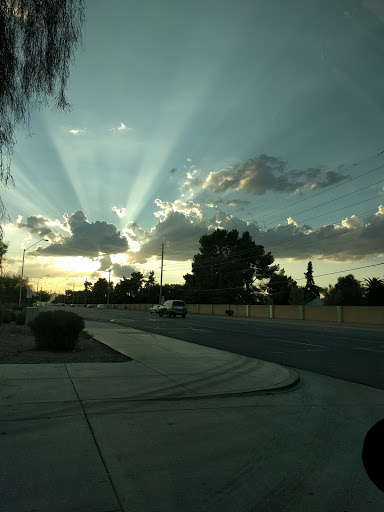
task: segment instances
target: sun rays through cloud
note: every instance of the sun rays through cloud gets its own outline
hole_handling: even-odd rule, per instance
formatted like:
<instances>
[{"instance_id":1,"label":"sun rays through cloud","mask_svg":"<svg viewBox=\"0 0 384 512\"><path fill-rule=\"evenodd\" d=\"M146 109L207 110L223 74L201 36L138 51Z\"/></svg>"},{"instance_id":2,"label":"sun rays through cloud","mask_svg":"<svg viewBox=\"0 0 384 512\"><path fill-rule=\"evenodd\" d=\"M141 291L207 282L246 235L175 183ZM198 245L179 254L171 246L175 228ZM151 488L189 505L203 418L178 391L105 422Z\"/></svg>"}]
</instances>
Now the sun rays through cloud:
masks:
<instances>
[{"instance_id":1,"label":"sun rays through cloud","mask_svg":"<svg viewBox=\"0 0 384 512\"><path fill-rule=\"evenodd\" d=\"M303 276L302 258L316 260L316 268L340 264L344 261L374 262L383 253L381 223L383 151L384 73L381 66L383 41L382 10L376 0L361 2L356 9L342 7L336 2L312 2L308 9L298 11L283 0L274 3L239 0L235 10L229 2L196 0L189 5L168 0L150 5L116 0L116 10L99 1L93 6L84 41L86 52L80 52L71 71L68 98L74 108L65 115L43 108L32 115L33 137L19 136L12 162L16 188L4 189L4 199L12 221L6 224L6 239L10 241L8 271L19 271L23 249L41 238L49 239L28 254L27 274L36 280L41 275L55 273L60 280L73 279L79 287L83 278L97 279L112 266L114 279L138 270L159 272L160 246L165 245L168 278L181 282L199 245L199 238L215 228L249 230L253 238L270 250L280 264Z\"/></svg>"}]
</instances>

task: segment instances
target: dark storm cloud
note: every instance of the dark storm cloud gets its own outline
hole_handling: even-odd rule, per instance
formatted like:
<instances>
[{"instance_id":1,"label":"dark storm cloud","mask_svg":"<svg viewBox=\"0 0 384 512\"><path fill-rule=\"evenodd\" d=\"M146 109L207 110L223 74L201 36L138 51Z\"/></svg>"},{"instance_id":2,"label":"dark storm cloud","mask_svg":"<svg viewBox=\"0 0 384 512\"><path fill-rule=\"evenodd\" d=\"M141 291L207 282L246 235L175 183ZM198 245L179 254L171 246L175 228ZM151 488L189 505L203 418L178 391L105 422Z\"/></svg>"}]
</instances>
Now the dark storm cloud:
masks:
<instances>
[{"instance_id":1,"label":"dark storm cloud","mask_svg":"<svg viewBox=\"0 0 384 512\"><path fill-rule=\"evenodd\" d=\"M131 276L133 272L137 272L139 270L129 265L127 265L113 264L112 268L114 277L122 278L124 277L128 278Z\"/></svg>"},{"instance_id":2,"label":"dark storm cloud","mask_svg":"<svg viewBox=\"0 0 384 512\"><path fill-rule=\"evenodd\" d=\"M303 170L287 170L285 162L278 158L263 154L258 157L253 159L249 159L242 163L219 171L211 172L202 185L203 188L215 193L221 193L230 190L234 190L254 195L262 195L269 191L278 192L293 192L300 191L305 187L315 188L322 187L326 187L344 180L348 179L348 176L342 174L337 171L331 171L320 168L310 168Z\"/></svg>"},{"instance_id":3,"label":"dark storm cloud","mask_svg":"<svg viewBox=\"0 0 384 512\"><path fill-rule=\"evenodd\" d=\"M85 215L83 211L77 211L70 216L64 215L65 221L65 227L70 231L70 235L62 235L59 240L45 248L41 247L33 253L45 256L73 256L96 257L101 253L110 254L123 253L127 251L128 247L128 243L126 238L122 236L115 226L104 221L98 221L90 223ZM32 224L31 229L35 229Z\"/></svg>"},{"instance_id":4,"label":"dark storm cloud","mask_svg":"<svg viewBox=\"0 0 384 512\"><path fill-rule=\"evenodd\" d=\"M190 259L198 252L199 244L199 238L217 228L230 230L236 229L240 232L249 231L255 242L271 252L275 258L290 258L295 260L322 259L337 261L354 261L384 253L384 207L380 206L377 212L361 219L353 215L337 223L326 225L316 230L305 224L300 226L293 219L289 218L286 223L266 230L251 222L247 222L219 210L212 219L193 219L183 212L171 212L149 232L142 238L143 242L140 251L134 254L136 261L141 262L145 261L152 257L160 258L161 246L165 239L165 259L184 261Z\"/></svg>"},{"instance_id":5,"label":"dark storm cloud","mask_svg":"<svg viewBox=\"0 0 384 512\"><path fill-rule=\"evenodd\" d=\"M54 231L51 226L53 224L51 220L39 215L28 217L25 222L21 221L17 223L18 227L26 229L29 233L34 234L42 238L47 239L53 243L60 243L64 238L62 234Z\"/></svg>"},{"instance_id":6,"label":"dark storm cloud","mask_svg":"<svg viewBox=\"0 0 384 512\"><path fill-rule=\"evenodd\" d=\"M250 232L256 242L262 245L277 258L290 258L298 260L303 260L312 258L332 260L340 262L345 261L361 260L384 253L384 207L380 206L377 212L361 219L353 215L339 223L326 225L316 230L312 230L310 226L306 225L300 226L290 219L287 224L278 226L272 229L262 230L256 226L249 227Z\"/></svg>"},{"instance_id":7,"label":"dark storm cloud","mask_svg":"<svg viewBox=\"0 0 384 512\"><path fill-rule=\"evenodd\" d=\"M137 261L142 262L150 258L155 256L159 258L161 254L161 246L165 241L164 254L165 259L182 261L191 257L198 252L199 240L202 235L206 234L208 230L205 222L194 217L193 218L180 212L174 212L172 211L147 234L147 238L142 244L140 251L132 255Z\"/></svg>"},{"instance_id":8,"label":"dark storm cloud","mask_svg":"<svg viewBox=\"0 0 384 512\"><path fill-rule=\"evenodd\" d=\"M113 263L111 258L108 254L99 259L100 263L100 266L96 272L95 270L95 275L98 275L99 272L105 272L104 277L108 279L110 278L107 274L108 271L111 270L111 274L115 277L130 277L132 273L138 270L128 264L122 265L117 263Z\"/></svg>"}]
</instances>

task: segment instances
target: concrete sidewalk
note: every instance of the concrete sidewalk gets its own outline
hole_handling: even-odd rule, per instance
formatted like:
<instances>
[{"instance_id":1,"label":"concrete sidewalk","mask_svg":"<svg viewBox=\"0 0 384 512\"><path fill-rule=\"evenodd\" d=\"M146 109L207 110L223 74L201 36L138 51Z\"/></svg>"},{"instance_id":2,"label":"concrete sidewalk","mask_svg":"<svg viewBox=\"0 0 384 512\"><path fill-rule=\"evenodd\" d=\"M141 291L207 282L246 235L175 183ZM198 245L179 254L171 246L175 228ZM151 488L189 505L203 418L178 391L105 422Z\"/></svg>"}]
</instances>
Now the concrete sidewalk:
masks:
<instances>
[{"instance_id":1,"label":"concrete sidewalk","mask_svg":"<svg viewBox=\"0 0 384 512\"><path fill-rule=\"evenodd\" d=\"M247 393L286 389L297 384L299 377L295 370L272 363L167 337L160 335L118 325L87 321L86 329L93 333L94 337L114 349L132 358L134 362L108 365L112 368L107 370L104 365L89 367L87 373L78 365L71 365L77 368L77 374L72 366L70 370L73 377L106 378L98 398L134 398L219 396L237 393ZM124 379L130 379L134 376L134 381L127 387L124 383ZM113 375L118 379L115 386L109 379ZM93 389L92 398L96 397Z\"/></svg>"},{"instance_id":2,"label":"concrete sidewalk","mask_svg":"<svg viewBox=\"0 0 384 512\"><path fill-rule=\"evenodd\" d=\"M140 400L183 399L232 395L286 389L299 381L298 373L278 365L129 328L96 322L86 322L86 328L93 333L95 338L134 359L125 363L86 363L30 365L0 365L0 491L2 512L53 511L112 512L125 510L118 497L108 468L103 457L103 443L95 435L90 417L99 414L115 425L116 417L109 413L115 404Z\"/></svg>"}]
</instances>

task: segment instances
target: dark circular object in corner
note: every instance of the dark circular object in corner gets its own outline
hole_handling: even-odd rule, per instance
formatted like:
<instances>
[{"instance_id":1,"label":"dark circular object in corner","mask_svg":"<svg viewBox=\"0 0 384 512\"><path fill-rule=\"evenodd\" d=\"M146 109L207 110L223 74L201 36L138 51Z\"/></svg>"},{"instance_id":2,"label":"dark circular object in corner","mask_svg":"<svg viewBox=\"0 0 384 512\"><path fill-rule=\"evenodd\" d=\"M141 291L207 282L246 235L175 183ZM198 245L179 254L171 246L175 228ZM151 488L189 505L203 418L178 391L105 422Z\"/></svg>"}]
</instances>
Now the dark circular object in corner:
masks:
<instances>
[{"instance_id":1,"label":"dark circular object in corner","mask_svg":"<svg viewBox=\"0 0 384 512\"><path fill-rule=\"evenodd\" d=\"M380 490L384 492L384 418L372 426L366 435L362 451L362 458L365 469L369 477L372 481Z\"/></svg>"}]
</instances>

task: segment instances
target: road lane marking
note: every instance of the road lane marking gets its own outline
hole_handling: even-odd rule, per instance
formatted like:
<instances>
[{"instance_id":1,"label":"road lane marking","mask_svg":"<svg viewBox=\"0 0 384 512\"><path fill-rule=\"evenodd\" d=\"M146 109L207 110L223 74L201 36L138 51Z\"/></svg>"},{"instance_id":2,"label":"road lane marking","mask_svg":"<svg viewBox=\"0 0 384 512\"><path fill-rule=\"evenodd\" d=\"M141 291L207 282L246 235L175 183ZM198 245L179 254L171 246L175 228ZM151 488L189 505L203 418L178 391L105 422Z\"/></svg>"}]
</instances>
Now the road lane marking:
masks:
<instances>
[{"instance_id":1,"label":"road lane marking","mask_svg":"<svg viewBox=\"0 0 384 512\"><path fill-rule=\"evenodd\" d=\"M369 348L356 347L353 349L357 350L361 350L377 352L384 353L384 350L371 349Z\"/></svg>"},{"instance_id":2,"label":"road lane marking","mask_svg":"<svg viewBox=\"0 0 384 512\"><path fill-rule=\"evenodd\" d=\"M293 341L281 339L273 338L272 341L279 341L296 344L299 344L313 346L325 348L327 346L321 345L308 343L302 342Z\"/></svg>"}]
</instances>

